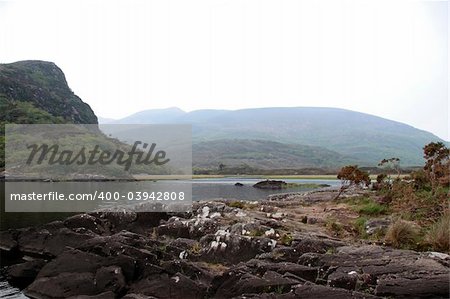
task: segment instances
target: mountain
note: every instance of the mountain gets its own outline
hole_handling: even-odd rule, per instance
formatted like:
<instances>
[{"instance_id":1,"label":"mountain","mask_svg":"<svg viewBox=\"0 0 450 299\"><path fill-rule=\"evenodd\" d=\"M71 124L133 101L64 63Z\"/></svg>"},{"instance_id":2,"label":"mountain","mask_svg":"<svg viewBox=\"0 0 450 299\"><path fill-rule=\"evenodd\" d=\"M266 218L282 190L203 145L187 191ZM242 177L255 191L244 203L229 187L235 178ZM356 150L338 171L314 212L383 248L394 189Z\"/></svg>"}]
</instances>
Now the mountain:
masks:
<instances>
[{"instance_id":1,"label":"mountain","mask_svg":"<svg viewBox=\"0 0 450 299\"><path fill-rule=\"evenodd\" d=\"M109 123L130 124L145 124L150 120L151 123L169 123L174 120L181 116L183 116L186 112L176 107L172 107L172 108L148 110L139 112L122 119L114 121L107 121L102 123Z\"/></svg>"},{"instance_id":2,"label":"mountain","mask_svg":"<svg viewBox=\"0 0 450 299\"><path fill-rule=\"evenodd\" d=\"M235 167L247 167L253 169L267 170L272 169L313 168L332 169L336 169L355 161L336 152L319 147L308 146L296 144L288 144L270 141L259 140L227 139L217 140L197 143L193 145L193 165L194 169L217 169L222 163L226 168Z\"/></svg>"},{"instance_id":3,"label":"mountain","mask_svg":"<svg viewBox=\"0 0 450 299\"><path fill-rule=\"evenodd\" d=\"M85 103L77 96L73 92L68 85L64 74L61 69L51 62L39 61L22 61L8 64L0 64L0 109L6 113L1 113L0 122L25 123L74 123L97 124L97 118L89 105Z\"/></svg>"},{"instance_id":4,"label":"mountain","mask_svg":"<svg viewBox=\"0 0 450 299\"><path fill-rule=\"evenodd\" d=\"M376 165L382 158L399 157L403 166L423 165L422 150L423 146L432 141L441 141L443 140L430 133L402 123L367 114L335 108L297 107L289 108L265 108L245 109L232 111L226 110L199 110L186 113L182 113L178 116L164 118L161 114L156 118L139 118L140 123L189 123L193 125L193 143L226 139L263 140L291 144L319 147L332 151L344 156L352 158L354 162L366 166ZM136 120L133 115L126 118L128 122ZM144 112L150 115L151 110Z\"/></svg>"},{"instance_id":5,"label":"mountain","mask_svg":"<svg viewBox=\"0 0 450 299\"><path fill-rule=\"evenodd\" d=\"M8 123L29 124L79 123L86 124L97 124L97 118L89 105L85 103L77 96L73 92L69 87L66 81L64 74L61 69L51 62L37 61L21 61L8 64L0 64L0 169L4 167L4 125Z\"/></svg>"}]
</instances>

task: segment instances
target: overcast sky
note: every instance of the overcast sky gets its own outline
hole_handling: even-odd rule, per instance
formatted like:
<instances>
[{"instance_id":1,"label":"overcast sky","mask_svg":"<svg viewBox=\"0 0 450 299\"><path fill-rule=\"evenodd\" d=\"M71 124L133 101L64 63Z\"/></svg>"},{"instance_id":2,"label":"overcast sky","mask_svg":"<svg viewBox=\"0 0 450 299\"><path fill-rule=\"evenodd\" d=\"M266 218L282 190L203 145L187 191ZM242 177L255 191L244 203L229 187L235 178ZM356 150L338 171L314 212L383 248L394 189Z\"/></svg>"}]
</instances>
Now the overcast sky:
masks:
<instances>
[{"instance_id":1,"label":"overcast sky","mask_svg":"<svg viewBox=\"0 0 450 299\"><path fill-rule=\"evenodd\" d=\"M163 1L135 0L111 1L39 1L0 1L0 63L29 59L54 61L65 73L70 87L102 117L120 118L141 110L177 106L187 111L206 108L235 109L254 107L301 106L339 107L372 114L403 122L429 131L449 141L448 66L448 1L384 1L380 0L332 1L197 0Z\"/></svg>"}]
</instances>

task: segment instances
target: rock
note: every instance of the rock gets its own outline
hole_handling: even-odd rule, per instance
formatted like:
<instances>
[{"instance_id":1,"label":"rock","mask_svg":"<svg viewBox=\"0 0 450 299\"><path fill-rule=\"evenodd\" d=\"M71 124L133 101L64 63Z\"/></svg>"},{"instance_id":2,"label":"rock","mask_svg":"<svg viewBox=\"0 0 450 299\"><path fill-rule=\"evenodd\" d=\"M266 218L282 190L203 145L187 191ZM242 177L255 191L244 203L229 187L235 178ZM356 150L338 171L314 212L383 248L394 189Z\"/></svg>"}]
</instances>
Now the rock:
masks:
<instances>
[{"instance_id":1,"label":"rock","mask_svg":"<svg viewBox=\"0 0 450 299\"><path fill-rule=\"evenodd\" d=\"M273 190L277 189L281 189L286 187L287 185L287 183L283 181L277 180L264 180L266 181L261 181L253 185L253 187L261 189L273 189Z\"/></svg>"},{"instance_id":2,"label":"rock","mask_svg":"<svg viewBox=\"0 0 450 299\"><path fill-rule=\"evenodd\" d=\"M3 251L8 252L12 252L17 249L18 245L17 240L18 232L13 230L9 230L7 231L0 231L0 250Z\"/></svg>"},{"instance_id":3,"label":"rock","mask_svg":"<svg viewBox=\"0 0 450 299\"><path fill-rule=\"evenodd\" d=\"M358 280L358 275L357 271L354 271L359 269L355 268L347 267L343 267L338 269L340 270L334 272L328 276L328 285L332 287L344 288L345 289L351 290L355 290Z\"/></svg>"},{"instance_id":4,"label":"rock","mask_svg":"<svg viewBox=\"0 0 450 299\"><path fill-rule=\"evenodd\" d=\"M269 218L271 218L279 220L283 219L286 215L284 213L280 212L275 212L277 213L268 213L265 215Z\"/></svg>"},{"instance_id":5,"label":"rock","mask_svg":"<svg viewBox=\"0 0 450 299\"><path fill-rule=\"evenodd\" d=\"M198 241L190 239L184 238L178 238L168 243L172 246L180 248L184 250L191 250L194 248L200 247L200 243Z\"/></svg>"},{"instance_id":6,"label":"rock","mask_svg":"<svg viewBox=\"0 0 450 299\"><path fill-rule=\"evenodd\" d=\"M258 220L258 222L254 221L256 222L241 223L237 223L230 226L227 230L231 234L242 235L257 236L261 236L265 234L265 232L269 231L271 228L263 225L262 226Z\"/></svg>"},{"instance_id":7,"label":"rock","mask_svg":"<svg viewBox=\"0 0 450 299\"><path fill-rule=\"evenodd\" d=\"M440 296L447 299L450 293L449 286L449 272L441 274L423 275L416 275L412 274L406 275L387 275L380 278L374 293L379 296L384 296L407 297L412 295L418 298L434 297L433 298Z\"/></svg>"},{"instance_id":8,"label":"rock","mask_svg":"<svg viewBox=\"0 0 450 299\"><path fill-rule=\"evenodd\" d=\"M9 283L20 288L24 288L33 282L41 268L47 263L43 260L37 259L22 263L13 265L8 268L7 273L7 278Z\"/></svg>"},{"instance_id":9,"label":"rock","mask_svg":"<svg viewBox=\"0 0 450 299\"><path fill-rule=\"evenodd\" d=\"M108 229L114 232L120 232L121 230L125 230L137 233L145 233L154 227L158 226L161 220L167 220L169 217L167 213L157 212L138 212L123 210L121 211L109 211L93 212L89 214L99 219L104 221L108 225Z\"/></svg>"},{"instance_id":10,"label":"rock","mask_svg":"<svg viewBox=\"0 0 450 299\"><path fill-rule=\"evenodd\" d=\"M429 252L428 255L430 258L437 259L443 261L450 261L450 255L444 253L436 252Z\"/></svg>"},{"instance_id":11,"label":"rock","mask_svg":"<svg viewBox=\"0 0 450 299\"><path fill-rule=\"evenodd\" d=\"M21 254L19 250L17 239L19 232L14 230L10 230L6 231L0 231L0 266L7 266L20 261Z\"/></svg>"},{"instance_id":12,"label":"rock","mask_svg":"<svg viewBox=\"0 0 450 299\"><path fill-rule=\"evenodd\" d=\"M311 283L306 283L304 284L300 284L294 287L293 294L298 298L313 298L330 299L343 298L341 299L350 298L358 298L363 299L380 298L366 293L354 292L343 289L335 288L328 287Z\"/></svg>"},{"instance_id":13,"label":"rock","mask_svg":"<svg viewBox=\"0 0 450 299\"><path fill-rule=\"evenodd\" d=\"M18 241L19 249L23 254L45 259L54 257L64 251L66 247L76 247L82 242L94 237L95 235L88 233L78 233L64 227L52 231L48 229L44 228L37 229L33 228L21 231L18 237Z\"/></svg>"},{"instance_id":14,"label":"rock","mask_svg":"<svg viewBox=\"0 0 450 299\"><path fill-rule=\"evenodd\" d=\"M150 246L150 240L146 239L142 236L134 233L126 232L121 232L110 236L99 236L89 240L80 245L78 248L84 251L88 251L97 255L103 258L103 262L102 265L107 266L112 265L116 265L121 267L126 280L132 280L136 276L142 275L143 272L147 264L157 264L159 258L157 255L156 248ZM168 255L168 258L173 258L178 255L181 250L165 245L165 250L164 254ZM169 251L173 250L171 254L169 256ZM155 243L159 246L159 243Z\"/></svg>"},{"instance_id":15,"label":"rock","mask_svg":"<svg viewBox=\"0 0 450 299\"><path fill-rule=\"evenodd\" d=\"M219 226L216 220L217 219L211 219L207 218L209 219L190 221L188 224L190 237L194 239L198 239L202 237L207 234L212 234L216 232L218 230ZM216 215L218 214L214 214L219 212L212 212L214 213L210 216Z\"/></svg>"},{"instance_id":16,"label":"rock","mask_svg":"<svg viewBox=\"0 0 450 299\"><path fill-rule=\"evenodd\" d=\"M229 298L240 295L246 293L261 293L269 286L268 282L257 276L249 273L242 273L235 271L231 271L224 274L224 280L217 289L214 295L215 298Z\"/></svg>"},{"instance_id":17,"label":"rock","mask_svg":"<svg viewBox=\"0 0 450 299\"><path fill-rule=\"evenodd\" d=\"M322 254L308 252L308 253L301 254L301 255L298 259L298 264L302 265L306 265L310 267L313 266L323 265L323 263L321 263L321 260Z\"/></svg>"},{"instance_id":18,"label":"rock","mask_svg":"<svg viewBox=\"0 0 450 299\"><path fill-rule=\"evenodd\" d=\"M63 222L65 226L72 229L81 228L89 229L91 231L97 234L101 234L105 233L105 228L102 221L100 219L88 214L79 214L68 218Z\"/></svg>"},{"instance_id":19,"label":"rock","mask_svg":"<svg viewBox=\"0 0 450 299\"><path fill-rule=\"evenodd\" d=\"M208 286L217 275L217 272L210 268L208 268L208 264L204 263L196 263L188 261L171 261L163 262L161 266L169 275L174 275L178 273L182 273L194 281L204 286ZM214 265L209 265L209 267L214 267Z\"/></svg>"},{"instance_id":20,"label":"rock","mask_svg":"<svg viewBox=\"0 0 450 299\"><path fill-rule=\"evenodd\" d=\"M38 227L0 232L0 244L3 253L16 252L17 257L28 261L9 267L8 276L11 282L29 284L24 293L34 298L188 298L244 298L374 298L373 294L385 297L406 297L412 294L421 297L446 297L448 293L448 278L450 263L450 256L436 252L417 252L370 245L348 245L342 241L319 233L292 232L292 222L284 220L284 212L298 203L299 195L290 195L295 201L271 202L265 201L264 205L275 208L269 212L271 216L280 213L280 220L268 218L258 209L247 209L244 214L241 209L227 206L224 202L194 202L192 212L151 215L131 212L117 213L95 213L75 215L62 222L57 221ZM321 192L322 199L332 193ZM8 258L8 263L18 261ZM307 217L304 221L309 222L312 217ZM32 256L41 258L33 261ZM320 196L313 193L307 196ZM362 289L364 293L354 292ZM160 233L159 239L154 232ZM301 228L309 229L304 224Z\"/></svg>"},{"instance_id":21,"label":"rock","mask_svg":"<svg viewBox=\"0 0 450 299\"><path fill-rule=\"evenodd\" d=\"M181 238L189 238L190 236L190 232L189 227L187 221L180 220L177 216L172 222L170 218L166 224L161 225L157 227L157 231L158 235L162 235Z\"/></svg>"},{"instance_id":22,"label":"rock","mask_svg":"<svg viewBox=\"0 0 450 299\"><path fill-rule=\"evenodd\" d=\"M215 235L205 235L200 241L204 250L201 255L201 259L205 261L222 263L227 265L231 264L235 264L242 261L246 261L253 258L257 255L265 252L269 252L274 249L276 245L276 241L265 237L252 237L233 234L223 230L218 230Z\"/></svg>"},{"instance_id":23,"label":"rock","mask_svg":"<svg viewBox=\"0 0 450 299\"><path fill-rule=\"evenodd\" d=\"M151 263L143 261L137 262L135 258L129 256L123 255L118 255L116 256L111 256L107 257L103 264L105 266L113 265L118 266L122 269L122 273L127 281L130 281L143 274L145 269L147 269L146 265Z\"/></svg>"},{"instance_id":24,"label":"rock","mask_svg":"<svg viewBox=\"0 0 450 299\"><path fill-rule=\"evenodd\" d=\"M337 248L346 244L341 241L324 237L315 236L311 235L294 235L294 238L292 242L291 246L297 250L298 254L301 254L310 252L319 253L326 253L328 250Z\"/></svg>"},{"instance_id":25,"label":"rock","mask_svg":"<svg viewBox=\"0 0 450 299\"><path fill-rule=\"evenodd\" d=\"M117 295L110 291L109 291L94 295L88 295L74 296L67 298L70 299L111 299L117 297L115 296Z\"/></svg>"},{"instance_id":26,"label":"rock","mask_svg":"<svg viewBox=\"0 0 450 299\"><path fill-rule=\"evenodd\" d=\"M259 221L261 225L266 226L271 228L276 229L283 227L283 223L282 225L281 221L273 219L260 219Z\"/></svg>"},{"instance_id":27,"label":"rock","mask_svg":"<svg viewBox=\"0 0 450 299\"><path fill-rule=\"evenodd\" d=\"M172 276L165 274L155 275L141 280L131 285L130 293L142 294L148 296L152 296L163 299L164 298L204 298L206 294L206 289L201 285L195 282L181 273L177 273Z\"/></svg>"},{"instance_id":28,"label":"rock","mask_svg":"<svg viewBox=\"0 0 450 299\"><path fill-rule=\"evenodd\" d=\"M24 290L25 295L34 298L65 298L73 296L86 295L95 295L99 292L95 284L94 275L91 273L84 272L80 273L61 273L52 277L42 277L37 279Z\"/></svg>"},{"instance_id":29,"label":"rock","mask_svg":"<svg viewBox=\"0 0 450 299\"><path fill-rule=\"evenodd\" d=\"M296 249L289 246L282 246L280 245L275 248L270 252L261 254L257 256L258 259L262 259L269 260L273 262L297 262L302 253L297 250Z\"/></svg>"},{"instance_id":30,"label":"rock","mask_svg":"<svg viewBox=\"0 0 450 299\"><path fill-rule=\"evenodd\" d=\"M321 220L315 217L308 217L307 220L307 224L312 225L316 224L320 222L321 222Z\"/></svg>"},{"instance_id":31,"label":"rock","mask_svg":"<svg viewBox=\"0 0 450 299\"><path fill-rule=\"evenodd\" d=\"M279 290L289 290L291 286L299 283L299 281L280 274L273 271L268 271L261 277L248 273L243 273L238 270L232 270L224 274L223 281L217 289L214 295L214 298L228 298L244 294L261 293Z\"/></svg>"},{"instance_id":32,"label":"rock","mask_svg":"<svg viewBox=\"0 0 450 299\"><path fill-rule=\"evenodd\" d=\"M365 230L368 235L371 235L377 232L384 231L386 231L391 222L389 219L371 219L367 221L365 225Z\"/></svg>"},{"instance_id":33,"label":"rock","mask_svg":"<svg viewBox=\"0 0 450 299\"><path fill-rule=\"evenodd\" d=\"M297 277L306 280L310 281L315 282L318 274L319 268L317 267L310 267L289 262L277 262L275 263L254 259L249 261L244 265L254 274L263 274L268 271L272 271L276 272L280 274L285 274L289 273L293 274Z\"/></svg>"},{"instance_id":34,"label":"rock","mask_svg":"<svg viewBox=\"0 0 450 299\"><path fill-rule=\"evenodd\" d=\"M260 210L261 212L268 213L273 213L277 211L277 207L272 206L268 205L261 205Z\"/></svg>"},{"instance_id":35,"label":"rock","mask_svg":"<svg viewBox=\"0 0 450 299\"><path fill-rule=\"evenodd\" d=\"M295 279L291 278L294 276L289 277L289 275L283 275L275 271L267 270L262 277L262 279L268 282L271 287L276 286L277 288L281 288L282 290L286 289L290 289L291 286L297 284L302 281Z\"/></svg>"},{"instance_id":36,"label":"rock","mask_svg":"<svg viewBox=\"0 0 450 299\"><path fill-rule=\"evenodd\" d=\"M233 185L240 187L245 186L241 183L238 182Z\"/></svg>"},{"instance_id":37,"label":"rock","mask_svg":"<svg viewBox=\"0 0 450 299\"><path fill-rule=\"evenodd\" d=\"M122 298L125 299L159 299L157 298L152 296L148 296L141 294L129 293L131 294L127 294Z\"/></svg>"},{"instance_id":38,"label":"rock","mask_svg":"<svg viewBox=\"0 0 450 299\"><path fill-rule=\"evenodd\" d=\"M51 261L46 264L40 271L38 275L38 278L57 276L60 273L66 272L67 273L83 273L87 272L94 273L101 266L104 261L102 257L95 254L90 253L81 251L76 249L69 249L61 254Z\"/></svg>"},{"instance_id":39,"label":"rock","mask_svg":"<svg viewBox=\"0 0 450 299\"><path fill-rule=\"evenodd\" d=\"M104 291L111 291L117 294L119 294L123 291L126 286L125 278L122 273L122 268L115 266L111 266L107 267L102 267L96 271L95 280L98 289Z\"/></svg>"}]
</instances>

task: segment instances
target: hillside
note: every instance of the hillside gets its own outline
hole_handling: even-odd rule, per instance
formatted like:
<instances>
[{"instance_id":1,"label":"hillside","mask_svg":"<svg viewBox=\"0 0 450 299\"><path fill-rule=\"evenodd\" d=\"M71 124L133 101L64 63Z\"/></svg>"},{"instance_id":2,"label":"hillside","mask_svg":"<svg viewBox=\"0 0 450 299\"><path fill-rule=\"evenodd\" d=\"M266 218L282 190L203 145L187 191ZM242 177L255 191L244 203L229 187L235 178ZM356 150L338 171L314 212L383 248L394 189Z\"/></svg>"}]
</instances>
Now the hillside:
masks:
<instances>
[{"instance_id":1,"label":"hillside","mask_svg":"<svg viewBox=\"0 0 450 299\"><path fill-rule=\"evenodd\" d=\"M0 122L25 123L74 123L97 124L97 118L89 105L85 103L77 96L73 92L69 87L67 83L63 72L53 62L35 61L22 61L8 64L0 64L0 109L6 113L1 113Z\"/></svg>"},{"instance_id":2,"label":"hillside","mask_svg":"<svg viewBox=\"0 0 450 299\"><path fill-rule=\"evenodd\" d=\"M4 124L8 123L29 124L79 123L88 124L97 124L97 118L89 105L85 103L77 96L73 92L69 87L67 83L63 72L53 62L35 61L22 61L8 64L0 64L0 169L4 167Z\"/></svg>"},{"instance_id":3,"label":"hillside","mask_svg":"<svg viewBox=\"0 0 450 299\"><path fill-rule=\"evenodd\" d=\"M351 158L356 162L360 162L364 165L375 165L382 159L388 157L400 157L403 166L423 165L422 147L432 141L442 141L441 139L430 133L402 123L363 113L334 108L294 107L290 108L269 108L247 109L231 111L223 110L198 110L176 116L167 113L163 110L158 110L157 117L139 118L140 123L193 123L193 143L216 140L227 139L267 140L289 144L295 144L321 147ZM127 122L133 123L134 116L125 118ZM146 111L147 115L150 115L150 111Z\"/></svg>"},{"instance_id":4,"label":"hillside","mask_svg":"<svg viewBox=\"0 0 450 299\"><path fill-rule=\"evenodd\" d=\"M335 152L319 147L306 146L295 144L285 144L277 142L260 140L224 139L215 141L201 142L193 145L193 165L194 169L217 169L222 163L226 168L237 167L245 167L264 170L273 169L293 169L312 168L335 169L351 163L352 159Z\"/></svg>"}]
</instances>

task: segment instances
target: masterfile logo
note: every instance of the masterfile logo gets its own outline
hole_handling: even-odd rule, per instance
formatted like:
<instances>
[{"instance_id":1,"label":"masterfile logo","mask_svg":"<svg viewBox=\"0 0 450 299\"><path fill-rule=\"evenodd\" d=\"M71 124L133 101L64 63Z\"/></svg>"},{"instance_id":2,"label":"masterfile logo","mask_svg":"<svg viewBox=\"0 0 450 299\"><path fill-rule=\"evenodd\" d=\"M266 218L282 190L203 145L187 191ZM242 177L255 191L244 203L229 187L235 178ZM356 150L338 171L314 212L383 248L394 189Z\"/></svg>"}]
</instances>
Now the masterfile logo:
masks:
<instances>
[{"instance_id":1,"label":"masterfile logo","mask_svg":"<svg viewBox=\"0 0 450 299\"><path fill-rule=\"evenodd\" d=\"M5 128L5 159L6 163L5 174L5 211L10 212L36 212L40 211L59 212L73 212L90 211L96 209L115 209L121 206L138 211L186 211L190 209L192 190L190 182L192 175L191 125L88 125L70 124L28 125L8 124Z\"/></svg>"}]
</instances>

